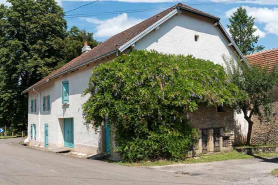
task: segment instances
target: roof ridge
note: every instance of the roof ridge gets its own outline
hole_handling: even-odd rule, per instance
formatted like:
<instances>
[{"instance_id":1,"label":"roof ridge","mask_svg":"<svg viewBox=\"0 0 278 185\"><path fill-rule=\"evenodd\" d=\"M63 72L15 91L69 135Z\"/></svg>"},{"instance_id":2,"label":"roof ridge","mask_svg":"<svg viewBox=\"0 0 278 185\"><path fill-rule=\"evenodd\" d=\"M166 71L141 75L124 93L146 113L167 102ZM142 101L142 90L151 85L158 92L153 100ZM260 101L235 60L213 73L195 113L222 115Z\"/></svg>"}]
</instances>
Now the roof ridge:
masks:
<instances>
[{"instance_id":1,"label":"roof ridge","mask_svg":"<svg viewBox=\"0 0 278 185\"><path fill-rule=\"evenodd\" d=\"M277 48L273 48L261 51L248 55L245 56L247 57L255 56L256 55L265 53L278 50L278 46Z\"/></svg>"}]
</instances>

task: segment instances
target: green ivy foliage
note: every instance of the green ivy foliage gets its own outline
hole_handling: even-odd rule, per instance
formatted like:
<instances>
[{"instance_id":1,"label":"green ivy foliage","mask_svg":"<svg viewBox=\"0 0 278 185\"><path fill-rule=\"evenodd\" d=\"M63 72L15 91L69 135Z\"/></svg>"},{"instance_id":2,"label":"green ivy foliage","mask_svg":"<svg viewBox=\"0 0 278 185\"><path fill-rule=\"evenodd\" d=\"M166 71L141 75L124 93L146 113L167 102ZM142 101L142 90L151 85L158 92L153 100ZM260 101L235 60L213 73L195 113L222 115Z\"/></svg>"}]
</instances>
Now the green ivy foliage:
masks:
<instances>
[{"instance_id":1,"label":"green ivy foliage","mask_svg":"<svg viewBox=\"0 0 278 185\"><path fill-rule=\"evenodd\" d=\"M111 62L101 64L94 69L87 89L84 94L90 94L88 101L83 105L83 109L86 122L99 128L106 119L115 132L115 138L117 150L125 161L133 161L162 158L173 158L177 159L185 157L187 153L197 141L197 135L196 130L191 127L187 116L188 112L192 112L198 109L198 105L217 106L233 106L239 98L245 98L244 94L234 85L230 82L222 67L211 62L195 58L191 56L181 56L160 54L154 51L150 52L146 51L132 51L131 53L118 57Z\"/></svg>"}]
</instances>

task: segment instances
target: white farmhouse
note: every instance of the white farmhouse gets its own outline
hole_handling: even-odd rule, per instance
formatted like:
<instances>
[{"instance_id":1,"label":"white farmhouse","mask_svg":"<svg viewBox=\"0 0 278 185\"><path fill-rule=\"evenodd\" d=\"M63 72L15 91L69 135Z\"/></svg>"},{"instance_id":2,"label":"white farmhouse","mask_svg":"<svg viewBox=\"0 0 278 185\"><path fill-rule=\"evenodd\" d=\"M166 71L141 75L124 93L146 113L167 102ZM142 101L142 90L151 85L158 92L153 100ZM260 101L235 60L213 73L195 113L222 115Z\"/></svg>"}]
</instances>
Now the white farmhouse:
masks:
<instances>
[{"instance_id":1,"label":"white farmhouse","mask_svg":"<svg viewBox=\"0 0 278 185\"><path fill-rule=\"evenodd\" d=\"M53 148L60 147L69 147L74 149L75 151L93 154L109 151L109 133L104 126L99 132L95 132L94 128L90 125L84 125L82 106L89 97L82 97L83 91L87 88L91 73L93 68L100 63L107 62L120 55L129 51L134 48L140 50L155 50L159 52L173 54L192 55L197 58L209 60L224 66L223 56L229 56L236 60L246 61L244 57L227 33L221 24L219 18L180 3L110 38L91 50L86 44L82 50L83 54L76 58L27 89L23 92L29 94L28 127L28 135L31 145L35 145ZM218 108L202 108L191 116L192 122L199 131L200 139L195 151L204 152L209 152L230 149L234 141L235 116L232 109Z\"/></svg>"}]
</instances>

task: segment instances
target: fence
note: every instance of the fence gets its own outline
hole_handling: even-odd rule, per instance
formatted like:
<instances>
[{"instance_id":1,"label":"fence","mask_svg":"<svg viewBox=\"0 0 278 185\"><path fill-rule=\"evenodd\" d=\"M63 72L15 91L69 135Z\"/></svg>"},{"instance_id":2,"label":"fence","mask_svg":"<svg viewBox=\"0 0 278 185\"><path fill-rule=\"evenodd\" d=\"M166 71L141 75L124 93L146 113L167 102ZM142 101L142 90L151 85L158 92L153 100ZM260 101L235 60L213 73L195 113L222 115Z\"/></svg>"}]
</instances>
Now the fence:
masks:
<instances>
[{"instance_id":1,"label":"fence","mask_svg":"<svg viewBox=\"0 0 278 185\"><path fill-rule=\"evenodd\" d=\"M3 127L5 128L1 128L0 126L0 139L12 138L21 137L25 137L27 135L27 131L15 131L14 129Z\"/></svg>"}]
</instances>

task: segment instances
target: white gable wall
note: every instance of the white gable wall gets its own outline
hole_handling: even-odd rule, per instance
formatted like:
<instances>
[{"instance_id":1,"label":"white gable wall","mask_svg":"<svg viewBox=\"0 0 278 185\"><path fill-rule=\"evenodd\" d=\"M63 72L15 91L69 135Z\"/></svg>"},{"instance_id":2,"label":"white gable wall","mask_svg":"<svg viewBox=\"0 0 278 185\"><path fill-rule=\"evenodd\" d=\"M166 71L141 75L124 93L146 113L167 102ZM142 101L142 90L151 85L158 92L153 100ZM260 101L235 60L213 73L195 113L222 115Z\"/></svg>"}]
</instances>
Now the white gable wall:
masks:
<instances>
[{"instance_id":1,"label":"white gable wall","mask_svg":"<svg viewBox=\"0 0 278 185\"><path fill-rule=\"evenodd\" d=\"M213 21L209 19L200 16L187 13L182 13L171 18L163 24L162 24L158 30L153 31L143 38L136 43L135 49L140 50L144 49L151 50L155 50L162 53L171 54L193 55L194 57L212 61L217 64L224 65L222 55L231 56L236 60L237 58L232 48L228 46L228 42L221 32L218 27L215 27ZM199 40L195 43L195 35L199 35Z\"/></svg>"}]
</instances>

